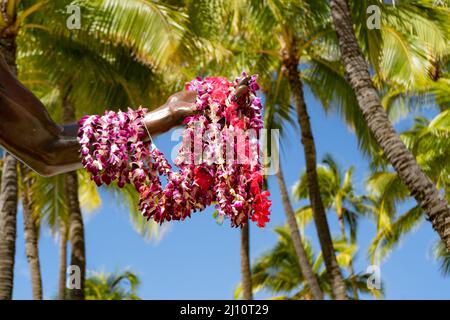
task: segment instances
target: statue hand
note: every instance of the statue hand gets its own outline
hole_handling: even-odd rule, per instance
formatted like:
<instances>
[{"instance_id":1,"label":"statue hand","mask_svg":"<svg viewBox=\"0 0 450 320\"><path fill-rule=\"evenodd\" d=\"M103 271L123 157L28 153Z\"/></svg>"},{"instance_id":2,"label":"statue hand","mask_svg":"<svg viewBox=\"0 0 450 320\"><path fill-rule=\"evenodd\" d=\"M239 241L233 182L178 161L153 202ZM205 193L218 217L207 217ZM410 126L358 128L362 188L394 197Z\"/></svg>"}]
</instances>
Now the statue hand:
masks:
<instances>
[{"instance_id":1,"label":"statue hand","mask_svg":"<svg viewBox=\"0 0 450 320\"><path fill-rule=\"evenodd\" d=\"M186 117L194 115L196 112L196 107L195 102L197 94L193 91L180 91L170 96L167 101L165 105L169 108L170 113L171 113L174 120L175 125L181 124L181 123Z\"/></svg>"},{"instance_id":2,"label":"statue hand","mask_svg":"<svg viewBox=\"0 0 450 320\"><path fill-rule=\"evenodd\" d=\"M181 125L183 120L187 117L195 114L196 110L195 100L196 98L196 93L192 91L180 91L170 96L165 104L154 110L146 114L144 121L148 129L151 134L157 134L165 132L176 126Z\"/></svg>"},{"instance_id":3,"label":"statue hand","mask_svg":"<svg viewBox=\"0 0 450 320\"><path fill-rule=\"evenodd\" d=\"M184 119L189 116L196 114L196 106L195 102L196 98L196 91L180 91L170 96L165 104L153 111L146 114L144 121L148 129L151 134L157 134L165 132L176 126L181 125ZM248 84L251 77L247 77L242 79L238 86L235 98L240 99L242 95L246 94L248 90Z\"/></svg>"}]
</instances>

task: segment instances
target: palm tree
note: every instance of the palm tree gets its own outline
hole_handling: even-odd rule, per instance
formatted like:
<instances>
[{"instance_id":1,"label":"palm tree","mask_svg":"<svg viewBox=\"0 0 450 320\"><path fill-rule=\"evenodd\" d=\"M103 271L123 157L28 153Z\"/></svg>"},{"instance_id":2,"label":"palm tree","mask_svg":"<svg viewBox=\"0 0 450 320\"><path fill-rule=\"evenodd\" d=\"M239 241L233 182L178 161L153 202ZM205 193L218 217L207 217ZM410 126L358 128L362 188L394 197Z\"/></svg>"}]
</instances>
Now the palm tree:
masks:
<instances>
[{"instance_id":1,"label":"palm tree","mask_svg":"<svg viewBox=\"0 0 450 320\"><path fill-rule=\"evenodd\" d=\"M40 82L49 82L61 87L61 92L68 92L63 97L63 122L74 122L76 118L74 108L76 104L78 113L93 113L92 105L134 105L138 103L149 102L146 93L151 92L151 97L158 97L158 90L154 90L154 86L159 80L152 70L157 66L172 63L174 60L167 60L168 54L176 48L176 37L180 32L180 25L173 23L179 15L162 4L138 2L111 2L99 1L94 3L84 2L80 3L89 14L85 15L84 23L85 27L75 33L67 30L64 15L47 16L42 14L33 15L21 46L25 60L34 60L33 68L28 72L40 74ZM70 240L72 247L71 264L79 266L81 273L81 284L83 288L85 268L84 237L83 225L78 196L77 175L74 171L66 175L65 183L67 204L69 211ZM142 46L142 30L153 31L147 34L153 36L162 25L165 31L159 38L149 38L155 47ZM67 233L67 225L61 223L61 257L65 256L65 241ZM145 56L147 66L133 61L131 54ZM72 290L73 298L82 298L84 290ZM82 62L88 71L80 74L77 60ZM62 278L63 270L60 270L60 288L62 287ZM55 12L60 11L64 4L60 3ZM76 53L81 49L85 54L81 57ZM55 68L55 61L59 61L59 68ZM129 21L134 21L130 30ZM64 290L60 289L60 296L61 298ZM41 47L42 51L36 50L36 47ZM139 9L146 9L143 14ZM118 46L117 42L125 44ZM155 101L161 101L160 97ZM61 268L64 264L62 259Z\"/></svg>"},{"instance_id":2,"label":"palm tree","mask_svg":"<svg viewBox=\"0 0 450 320\"><path fill-rule=\"evenodd\" d=\"M283 61L282 56L278 51L290 34L295 32L296 28L306 30L311 28L300 25L290 12L300 12L305 13L307 7L312 6L315 10L322 5L310 1L306 6L298 5L290 1L284 3L268 1L259 2L249 1L233 1L230 6L230 1L209 1L202 0L193 2L189 1L184 4L188 13L188 26L192 30L197 41L203 44L203 49L198 52L194 66L187 69L188 74L205 74L206 71L230 76L234 76L243 70L257 70L262 83L270 83L273 76L277 73L282 81L286 77L278 68ZM310 272L311 285L316 288L315 292L317 300L322 296L318 285L312 285L316 282L314 275ZM301 248L300 237L294 236L300 253ZM277 37L267 38L267 34L276 31ZM340 270L334 269L335 279L339 277ZM298 228L291 222L293 232L298 233ZM330 255L326 255L328 266L330 266ZM304 259L304 268L308 268L306 259ZM309 40L305 39L305 49ZM263 92L268 88L263 84ZM344 298L342 293L339 297Z\"/></svg>"},{"instance_id":3,"label":"palm tree","mask_svg":"<svg viewBox=\"0 0 450 320\"><path fill-rule=\"evenodd\" d=\"M69 222L70 228L69 232L71 245L71 258L70 262L72 266L79 266L81 280L79 288L75 288L69 291L71 300L84 300L84 285L86 262L84 226L80 206L78 195L79 186L78 181L77 172L73 171L65 174L64 178L65 186L65 195L69 212ZM69 100L67 93L63 98L63 109L62 113L63 121L66 124L72 123L76 120L75 115L75 110L73 105Z\"/></svg>"},{"instance_id":4,"label":"palm tree","mask_svg":"<svg viewBox=\"0 0 450 320\"><path fill-rule=\"evenodd\" d=\"M366 121L372 133L383 150L387 158L397 172L401 180L405 184L420 206L426 213L434 228L450 251L450 208L446 200L441 197L435 185L422 171L411 153L406 147L394 130L382 106L380 97L371 80L369 68L359 47L353 27L348 5L346 0L331 0L332 17L340 44L342 59L345 69L355 93L360 107Z\"/></svg>"},{"instance_id":5,"label":"palm tree","mask_svg":"<svg viewBox=\"0 0 450 320\"><path fill-rule=\"evenodd\" d=\"M298 262L301 267L303 276L311 289L311 294L314 299L323 300L323 293L315 274L309 261L306 250L303 243L302 236L299 230L294 211L286 189L286 184L280 167L276 175L282 199L283 205L286 215L288 224L296 254L298 258Z\"/></svg>"},{"instance_id":6,"label":"palm tree","mask_svg":"<svg viewBox=\"0 0 450 320\"><path fill-rule=\"evenodd\" d=\"M6 152L4 156L3 173L0 192L0 261L0 299L12 299L15 245L16 233L16 220L18 197L18 185L17 162L15 158ZM17 76L16 52L17 48L16 39L20 29L29 16L49 3L45 0L34 3L31 1L9 0L1 2L0 9L0 51L13 73ZM34 286L35 298L40 296L39 281L34 281ZM28 200L24 198L24 204L29 205ZM30 243L27 247L31 248L35 245ZM34 237L26 237L31 240ZM35 265L32 269L37 270ZM25 190L29 187L25 185ZM37 254L32 256L37 258ZM38 273L34 273L36 278ZM26 195L27 191L22 194Z\"/></svg>"},{"instance_id":7,"label":"palm tree","mask_svg":"<svg viewBox=\"0 0 450 320\"><path fill-rule=\"evenodd\" d=\"M58 300L66 300L66 281L67 259L67 247L69 230L68 225L68 221L61 221L60 225L61 224L59 232L60 239L59 240L59 259L60 265L59 263L58 282Z\"/></svg>"},{"instance_id":8,"label":"palm tree","mask_svg":"<svg viewBox=\"0 0 450 320\"><path fill-rule=\"evenodd\" d=\"M409 191L400 179L398 174L387 169L388 164L386 160L379 155L374 157L372 165L374 171L369 178L367 183L371 196L369 200L368 210L374 214L377 226L377 233L368 250L369 255L372 260L383 259L398 243L406 234L418 226L424 219L424 212L417 204L402 213L398 213L398 205L408 199ZM450 114L448 110L439 114L430 121L423 118L417 118L414 126L399 136L413 154L424 171L444 194L446 199L450 199L450 191L449 168L447 160L450 155L448 137L450 128L449 124Z\"/></svg>"},{"instance_id":9,"label":"palm tree","mask_svg":"<svg viewBox=\"0 0 450 320\"><path fill-rule=\"evenodd\" d=\"M404 235L414 229L423 219L423 212L420 207L414 206L402 213L397 212L398 204L408 197L408 191L401 182L396 174L392 172L381 172L379 171L372 174L368 181L368 186L371 196L367 198L368 209L373 215L376 222L377 233L368 249L368 254L371 259L372 263L380 263L387 255L398 243Z\"/></svg>"},{"instance_id":10,"label":"palm tree","mask_svg":"<svg viewBox=\"0 0 450 320\"><path fill-rule=\"evenodd\" d=\"M278 236L278 241L274 247L260 256L256 261L252 269L253 291L267 291L277 295L271 299L300 299L309 300L314 297L302 274L295 251L292 239L287 226L282 226L274 229ZM314 267L314 271L326 295L332 297L333 293L323 265L323 258L321 255L315 256L309 241L304 240L308 260ZM337 260L342 267L348 267L348 261L350 261L354 253L354 247L342 242L336 242L335 246L337 250ZM353 281L358 293L370 293L378 298L381 292L369 290L367 286L367 275L363 274L356 274ZM353 291L352 280L349 278L345 280L347 292ZM241 288L239 285L235 293L237 297L241 294Z\"/></svg>"},{"instance_id":11,"label":"palm tree","mask_svg":"<svg viewBox=\"0 0 450 320\"><path fill-rule=\"evenodd\" d=\"M302 136L301 140L304 147L305 160L306 164L306 171L308 175L309 192L309 196L314 214L315 223L325 261L328 269L334 290L337 299L346 299L345 288L341 271L339 269L335 255L328 223L325 212L325 208L320 195L320 185L319 187L316 165L316 150L310 122L303 91L303 84L300 79L299 68L298 62L299 58L294 39L290 48L286 51L284 59L284 65L286 66L291 87L294 93L297 107L297 115L301 130Z\"/></svg>"},{"instance_id":12,"label":"palm tree","mask_svg":"<svg viewBox=\"0 0 450 320\"><path fill-rule=\"evenodd\" d=\"M70 230L68 203L65 192L66 186L65 179L65 175L49 177L42 177L34 173L28 174L33 181L29 190L31 200L33 203L34 217L39 227L48 227L54 236L58 235L59 249L58 296L59 299L65 299L68 292L66 288L67 252L67 246L69 239L69 228ZM18 60L19 65L25 70L20 77L21 81L31 89L47 108L52 117L59 123L63 122L61 113L62 103L58 87L53 85L39 73L40 68L37 68L34 64L34 57L27 54L23 45ZM95 209L100 206L101 202L97 190L90 180L86 172L80 170L78 173L79 188L76 200L80 202L80 205L84 212L91 212ZM79 201L78 194L80 195Z\"/></svg>"},{"instance_id":13,"label":"palm tree","mask_svg":"<svg viewBox=\"0 0 450 320\"><path fill-rule=\"evenodd\" d=\"M357 236L357 222L360 215L365 213L365 209L362 197L355 194L352 182L353 166L343 173L331 155L327 154L322 161L324 165L317 168L319 183L321 190L324 203L328 211L332 209L337 215L342 241L347 244L356 248ZM306 173L303 173L298 182L294 185L293 190L294 199L299 200L308 198L308 186ZM354 272L353 262L351 259L348 264L348 269L350 273L350 280L352 284L354 298L358 300L358 292L356 284L353 280ZM306 206L297 211L298 214L303 214L311 210L310 206ZM347 236L346 225L349 229L349 237Z\"/></svg>"},{"instance_id":14,"label":"palm tree","mask_svg":"<svg viewBox=\"0 0 450 320\"><path fill-rule=\"evenodd\" d=\"M87 300L141 300L137 295L136 290L140 283L140 281L136 274L129 271L125 271L120 273L93 273L86 279L85 290L85 296Z\"/></svg>"},{"instance_id":15,"label":"palm tree","mask_svg":"<svg viewBox=\"0 0 450 320\"><path fill-rule=\"evenodd\" d=\"M36 223L42 228L46 226L54 236L58 235L59 251L58 291L58 299L63 300L69 297L69 293L66 287L67 253L67 246L69 239L69 214L68 205L65 192L65 174L47 178L39 176L35 176L35 181L32 186L31 191L33 201L34 201L37 219ZM99 195L95 187L93 187L87 174L81 171L78 174L79 187L80 201L80 206L84 212L89 213L100 206L100 200Z\"/></svg>"},{"instance_id":16,"label":"palm tree","mask_svg":"<svg viewBox=\"0 0 450 320\"><path fill-rule=\"evenodd\" d=\"M21 178L21 184L20 189L23 194L22 196L23 206L23 213L24 233L26 254L30 270L33 298L36 300L41 300L43 296L42 289L42 279L41 275L38 245L38 226L37 219L38 213L34 211L35 207L33 201L32 188L34 176L29 168L22 164L19 165Z\"/></svg>"},{"instance_id":17,"label":"palm tree","mask_svg":"<svg viewBox=\"0 0 450 320\"><path fill-rule=\"evenodd\" d=\"M14 262L16 231L16 221L18 197L17 162L13 156L5 151L2 172L2 178L0 190L0 300L12 299ZM16 56L16 31L14 27L16 23L18 1L2 2L0 9L0 52L5 59L12 72L17 75Z\"/></svg>"},{"instance_id":18,"label":"palm tree","mask_svg":"<svg viewBox=\"0 0 450 320\"><path fill-rule=\"evenodd\" d=\"M289 27L286 22L290 20L294 23L296 17L288 13L296 6L292 4L280 9L285 11L283 15L283 22L279 21L281 29L281 38L282 59L287 75L296 106L297 117L301 132L301 142L304 148L304 154L306 166L306 171L308 175L309 197L314 215L315 224L325 261L336 299L347 299L342 274L337 264L331 236L323 202L321 196L316 167L316 149L309 116L304 96L303 83L300 76L299 63L302 52L298 50L299 34L305 39L305 28L300 31ZM316 18L320 18L319 12L312 12L308 13ZM314 33L317 29L317 25L307 27L315 27L314 31L308 34ZM299 7L300 11L304 11L306 9Z\"/></svg>"},{"instance_id":19,"label":"palm tree","mask_svg":"<svg viewBox=\"0 0 450 320\"><path fill-rule=\"evenodd\" d=\"M281 130L281 136L284 138L286 125L295 123L291 115L292 107L289 102L289 90L285 79L279 71L275 80L270 79L262 83L266 102L266 107L264 116L265 128L268 130ZM298 258L298 262L301 267L303 275L311 289L312 298L319 300L323 299L323 294L319 284L307 256L306 251L302 242L302 235L298 227L293 207L289 197L284 177L281 163L279 163L279 167L275 175L280 189L281 197L289 228L294 245L295 251ZM277 157L279 153L275 143L268 139L266 150L267 157ZM273 149L277 154L270 154Z\"/></svg>"},{"instance_id":20,"label":"palm tree","mask_svg":"<svg viewBox=\"0 0 450 320\"><path fill-rule=\"evenodd\" d=\"M287 77L290 88L290 94L295 99L298 121L300 125L307 171L310 175L311 191L310 198L313 204L316 226L328 271L333 283L333 290L337 299L346 299L345 288L341 272L337 264L330 234L317 180L316 165L316 152L310 123L303 95L303 85L298 68L301 55L305 53L330 25L326 20L324 14L327 10L325 3L318 1L306 1L302 2L292 1L275 2L271 1L237 1L234 6L229 6L236 9L224 9L229 16L220 27L223 31L213 34L213 39L217 44L218 48L225 48L224 53L206 64L209 70L220 70L228 74L240 69L257 70L262 78L271 79L278 70L280 63L283 67L282 75ZM267 34L273 34L276 36L267 38ZM297 41L302 44L299 51ZM299 19L300 15L309 19ZM221 61L225 59L229 60L225 64Z\"/></svg>"},{"instance_id":21,"label":"palm tree","mask_svg":"<svg viewBox=\"0 0 450 320\"><path fill-rule=\"evenodd\" d=\"M0 191L0 300L12 299L14 261L15 251L16 229L17 197L17 163L14 157L5 152L3 162L1 188Z\"/></svg>"}]
</instances>

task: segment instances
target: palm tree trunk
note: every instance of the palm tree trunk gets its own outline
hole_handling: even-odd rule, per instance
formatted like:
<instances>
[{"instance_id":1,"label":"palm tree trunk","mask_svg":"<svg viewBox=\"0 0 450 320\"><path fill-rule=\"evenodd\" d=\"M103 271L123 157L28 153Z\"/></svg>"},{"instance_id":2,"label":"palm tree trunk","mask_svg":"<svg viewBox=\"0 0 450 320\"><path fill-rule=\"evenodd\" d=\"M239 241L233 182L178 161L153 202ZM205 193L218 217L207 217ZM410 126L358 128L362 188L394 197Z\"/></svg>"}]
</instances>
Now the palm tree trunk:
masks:
<instances>
[{"instance_id":1,"label":"palm tree trunk","mask_svg":"<svg viewBox=\"0 0 450 320\"><path fill-rule=\"evenodd\" d=\"M68 240L67 227L65 222L61 222L60 231L60 238L59 259L60 263L59 268L59 272L58 295L58 300L65 300L66 294L66 281L67 259L67 242Z\"/></svg>"},{"instance_id":2,"label":"palm tree trunk","mask_svg":"<svg viewBox=\"0 0 450 320\"><path fill-rule=\"evenodd\" d=\"M241 229L241 274L242 278L243 298L245 300L253 300L252 286L251 271L250 261L249 246L249 226L248 221Z\"/></svg>"},{"instance_id":3,"label":"palm tree trunk","mask_svg":"<svg viewBox=\"0 0 450 320\"><path fill-rule=\"evenodd\" d=\"M353 260L351 257L349 263L350 281L352 286L353 298L353 299L358 300L359 300L358 288L356 282L354 269L353 264ZM338 215L338 220L342 237L342 239L345 243L349 243L346 235L344 218L342 213Z\"/></svg>"},{"instance_id":4,"label":"palm tree trunk","mask_svg":"<svg viewBox=\"0 0 450 320\"><path fill-rule=\"evenodd\" d=\"M371 80L367 63L361 52L352 26L352 22L346 0L332 0L331 4L333 20L339 41L343 63L351 85L356 95L361 110L369 128L383 150L385 155L420 206L426 213L434 228L446 245L447 249L450 250L450 208L446 200L442 197L434 184L421 170L413 156L398 136L391 124L381 104L380 97Z\"/></svg>"},{"instance_id":5,"label":"palm tree trunk","mask_svg":"<svg viewBox=\"0 0 450 320\"><path fill-rule=\"evenodd\" d=\"M23 190L22 194L23 208L24 237L25 239L25 248L27 259L29 265L32 285L33 299L38 300L42 300L42 282L39 257L38 244L38 235L36 221L33 215L31 188L31 184L32 184L30 175L31 171L24 164L20 164L20 169L22 178Z\"/></svg>"},{"instance_id":6,"label":"palm tree trunk","mask_svg":"<svg viewBox=\"0 0 450 320\"><path fill-rule=\"evenodd\" d=\"M276 175L279 186L283 204L295 251L297 255L299 265L304 278L310 289L313 298L317 300L322 300L324 297L315 274L309 261L303 244L294 211L291 204L288 193L286 189L286 185L281 167L280 165Z\"/></svg>"},{"instance_id":7,"label":"palm tree trunk","mask_svg":"<svg viewBox=\"0 0 450 320\"><path fill-rule=\"evenodd\" d=\"M289 82L295 99L298 119L301 131L301 139L304 149L309 196L319 240L328 276L330 280L331 287L335 298L341 300L347 300L346 288L341 271L337 262L335 252L323 203L321 197L316 167L316 149L309 116L304 98L303 87L298 69L298 58L295 40L290 45L290 50L283 51L283 62L287 70Z\"/></svg>"},{"instance_id":8,"label":"palm tree trunk","mask_svg":"<svg viewBox=\"0 0 450 320\"><path fill-rule=\"evenodd\" d=\"M17 203L17 194L18 190L17 185L17 162L15 158L8 153L5 153L2 174L0 194L0 300L8 300L12 299L12 295L14 274L15 243L16 239L16 225Z\"/></svg>"},{"instance_id":9,"label":"palm tree trunk","mask_svg":"<svg viewBox=\"0 0 450 320\"><path fill-rule=\"evenodd\" d=\"M69 233L71 245L71 266L78 266L80 273L80 287L78 288L71 289L69 295L71 300L84 300L84 294L85 272L86 266L85 247L84 226L80 206L78 195L78 180L76 171L65 173L65 192L69 213L69 222L70 228ZM71 103L66 95L63 100L63 119L64 123L73 123L75 120L75 112L73 104Z\"/></svg>"},{"instance_id":10,"label":"palm tree trunk","mask_svg":"<svg viewBox=\"0 0 450 320\"><path fill-rule=\"evenodd\" d=\"M0 191L0 300L6 300L12 298L14 271L15 246L16 236L16 221L18 196L17 173L17 160L11 155L5 151ZM15 60L16 54L16 48L15 35L2 35L0 38L0 51L14 74L18 74Z\"/></svg>"}]
</instances>

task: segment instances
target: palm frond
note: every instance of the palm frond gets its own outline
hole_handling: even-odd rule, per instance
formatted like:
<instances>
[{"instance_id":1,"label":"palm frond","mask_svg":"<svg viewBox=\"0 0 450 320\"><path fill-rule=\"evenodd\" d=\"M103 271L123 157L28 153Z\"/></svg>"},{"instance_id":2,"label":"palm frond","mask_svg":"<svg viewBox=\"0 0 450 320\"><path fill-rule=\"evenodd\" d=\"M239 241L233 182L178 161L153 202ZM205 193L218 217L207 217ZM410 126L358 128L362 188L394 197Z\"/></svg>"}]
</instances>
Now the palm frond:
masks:
<instances>
[{"instance_id":1,"label":"palm frond","mask_svg":"<svg viewBox=\"0 0 450 320\"><path fill-rule=\"evenodd\" d=\"M445 245L442 241L437 241L435 245L433 247L433 253L434 257L440 264L440 270L442 274L442 275L446 277L450 275L450 254Z\"/></svg>"},{"instance_id":2,"label":"palm frond","mask_svg":"<svg viewBox=\"0 0 450 320\"><path fill-rule=\"evenodd\" d=\"M372 262L378 263L388 255L396 245L398 245L401 238L403 237L422 222L424 217L422 209L416 206L406 212L390 223L390 228L379 228L378 232L368 249L368 254Z\"/></svg>"}]
</instances>

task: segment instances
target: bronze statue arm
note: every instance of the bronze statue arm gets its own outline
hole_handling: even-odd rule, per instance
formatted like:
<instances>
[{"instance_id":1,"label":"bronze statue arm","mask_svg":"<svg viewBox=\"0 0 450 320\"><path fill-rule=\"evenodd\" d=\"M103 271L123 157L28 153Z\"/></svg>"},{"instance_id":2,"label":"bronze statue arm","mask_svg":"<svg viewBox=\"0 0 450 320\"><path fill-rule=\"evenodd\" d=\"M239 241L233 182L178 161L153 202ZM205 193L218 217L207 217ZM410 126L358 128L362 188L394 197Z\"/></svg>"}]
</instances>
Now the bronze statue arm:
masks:
<instances>
[{"instance_id":1,"label":"bronze statue arm","mask_svg":"<svg viewBox=\"0 0 450 320\"><path fill-rule=\"evenodd\" d=\"M17 158L38 173L44 176L50 176L71 171L81 167L79 155L79 145L77 139L78 124L60 125L53 122L45 107L10 71L5 61L0 55L0 145ZM194 92L183 91L172 95L165 104L153 111L146 114L144 121L147 128L153 136L167 131L171 128L180 124L185 117L193 114L195 109L194 101L196 96Z\"/></svg>"}]
</instances>

